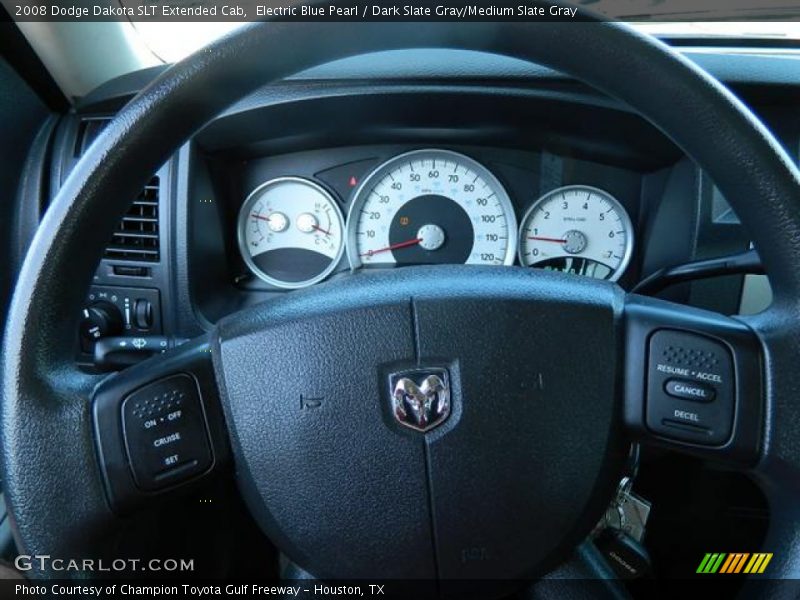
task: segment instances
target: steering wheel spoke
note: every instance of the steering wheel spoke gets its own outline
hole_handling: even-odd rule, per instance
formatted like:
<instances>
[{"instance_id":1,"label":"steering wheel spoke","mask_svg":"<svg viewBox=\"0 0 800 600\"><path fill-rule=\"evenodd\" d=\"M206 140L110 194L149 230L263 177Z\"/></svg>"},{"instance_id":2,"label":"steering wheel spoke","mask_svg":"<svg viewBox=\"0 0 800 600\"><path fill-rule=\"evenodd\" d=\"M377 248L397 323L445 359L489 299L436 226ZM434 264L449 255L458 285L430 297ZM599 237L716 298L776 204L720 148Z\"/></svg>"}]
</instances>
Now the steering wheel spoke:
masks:
<instances>
[{"instance_id":1,"label":"steering wheel spoke","mask_svg":"<svg viewBox=\"0 0 800 600\"><path fill-rule=\"evenodd\" d=\"M740 320L716 313L637 295L627 297L624 317L626 336L625 392L624 417L626 424L640 440L683 452L747 467L757 463L764 419L764 410L760 343L754 332Z\"/></svg>"},{"instance_id":2,"label":"steering wheel spoke","mask_svg":"<svg viewBox=\"0 0 800 600\"><path fill-rule=\"evenodd\" d=\"M103 381L96 389L92 401L92 416L99 459L107 496L114 511L122 515L149 501L195 485L219 469L228 461L229 451L214 374L208 338L199 338L165 355L152 358Z\"/></svg>"}]
</instances>

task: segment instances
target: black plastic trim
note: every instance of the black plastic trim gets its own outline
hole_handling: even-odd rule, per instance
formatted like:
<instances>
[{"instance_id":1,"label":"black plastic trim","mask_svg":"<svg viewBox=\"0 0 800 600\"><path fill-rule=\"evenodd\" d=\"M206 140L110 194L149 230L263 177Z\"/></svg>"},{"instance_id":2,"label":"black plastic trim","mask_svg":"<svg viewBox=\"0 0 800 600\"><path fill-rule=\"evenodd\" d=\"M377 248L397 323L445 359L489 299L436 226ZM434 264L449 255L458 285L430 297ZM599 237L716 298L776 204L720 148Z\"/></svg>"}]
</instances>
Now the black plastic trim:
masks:
<instances>
[{"instance_id":1,"label":"black plastic trim","mask_svg":"<svg viewBox=\"0 0 800 600\"><path fill-rule=\"evenodd\" d=\"M62 113L69 109L70 103L25 37L11 18L4 6L0 3L0 56L4 57L14 68L51 111Z\"/></svg>"},{"instance_id":2,"label":"black plastic trim","mask_svg":"<svg viewBox=\"0 0 800 600\"><path fill-rule=\"evenodd\" d=\"M230 451L212 365L208 339L201 338L188 343L173 351L141 363L103 381L94 392L92 403L93 423L98 460L110 506L118 514L127 514L138 506L178 489L192 489L194 484L205 479L213 472L223 467L229 461ZM136 485L128 461L122 422L122 404L125 398L141 387L176 374L187 374L197 383L208 434L211 441L212 461L210 468L187 481L175 484L154 492L144 492Z\"/></svg>"},{"instance_id":3,"label":"black plastic trim","mask_svg":"<svg viewBox=\"0 0 800 600\"><path fill-rule=\"evenodd\" d=\"M703 458L732 463L741 466L754 466L760 455L760 445L764 437L764 387L763 364L758 339L748 327L740 321L712 312L636 295L628 295L626 302L624 320L626 332L626 358L624 420L637 439L666 448L683 452ZM724 444L713 446L678 441L651 432L646 425L646 409L649 339L654 332L665 329L676 330L697 334L721 343L729 349L733 362L735 398L732 431L730 438Z\"/></svg>"}]
</instances>

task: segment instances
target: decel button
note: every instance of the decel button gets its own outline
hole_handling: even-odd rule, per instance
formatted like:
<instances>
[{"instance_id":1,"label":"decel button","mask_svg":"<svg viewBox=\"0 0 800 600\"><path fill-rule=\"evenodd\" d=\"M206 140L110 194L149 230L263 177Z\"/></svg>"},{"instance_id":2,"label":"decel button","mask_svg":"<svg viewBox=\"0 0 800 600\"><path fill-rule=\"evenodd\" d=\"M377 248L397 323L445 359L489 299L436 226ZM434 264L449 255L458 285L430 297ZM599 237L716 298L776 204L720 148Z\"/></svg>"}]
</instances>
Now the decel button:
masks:
<instances>
[{"instance_id":1,"label":"decel button","mask_svg":"<svg viewBox=\"0 0 800 600\"><path fill-rule=\"evenodd\" d=\"M703 402L712 402L716 394L714 388L700 383L677 379L670 379L665 384L665 390L668 395L678 398L692 401Z\"/></svg>"}]
</instances>

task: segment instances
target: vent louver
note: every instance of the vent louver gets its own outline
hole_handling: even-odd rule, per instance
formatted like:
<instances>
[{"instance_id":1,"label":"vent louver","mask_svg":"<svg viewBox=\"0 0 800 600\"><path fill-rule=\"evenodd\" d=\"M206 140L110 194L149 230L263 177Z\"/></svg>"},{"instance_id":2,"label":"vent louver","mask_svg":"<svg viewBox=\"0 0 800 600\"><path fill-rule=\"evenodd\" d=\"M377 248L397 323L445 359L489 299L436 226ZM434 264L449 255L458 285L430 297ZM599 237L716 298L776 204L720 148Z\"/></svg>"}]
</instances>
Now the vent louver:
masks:
<instances>
[{"instance_id":1,"label":"vent louver","mask_svg":"<svg viewBox=\"0 0 800 600\"><path fill-rule=\"evenodd\" d=\"M160 258L159 217L159 177L154 177L148 183L142 192L135 200L113 234L112 239L105 252L104 259L125 260L145 262L158 262Z\"/></svg>"},{"instance_id":2,"label":"vent louver","mask_svg":"<svg viewBox=\"0 0 800 600\"><path fill-rule=\"evenodd\" d=\"M103 131L110 121L108 118L87 118L81 120L78 126L74 150L74 157L78 159Z\"/></svg>"}]
</instances>

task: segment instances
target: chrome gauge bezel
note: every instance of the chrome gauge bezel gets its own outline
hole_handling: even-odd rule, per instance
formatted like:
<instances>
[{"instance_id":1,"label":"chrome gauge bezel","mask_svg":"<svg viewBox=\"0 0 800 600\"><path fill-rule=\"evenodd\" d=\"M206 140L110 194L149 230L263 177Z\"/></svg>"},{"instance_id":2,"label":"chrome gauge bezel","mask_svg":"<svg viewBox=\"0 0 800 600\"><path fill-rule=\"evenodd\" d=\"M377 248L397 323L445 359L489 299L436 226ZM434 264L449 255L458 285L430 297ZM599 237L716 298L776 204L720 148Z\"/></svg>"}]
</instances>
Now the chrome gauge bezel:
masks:
<instances>
[{"instance_id":1,"label":"chrome gauge bezel","mask_svg":"<svg viewBox=\"0 0 800 600\"><path fill-rule=\"evenodd\" d=\"M345 221L339 203L333 194L317 183L307 178L296 176L281 176L269 180L261 184L251 191L241 205L237 219L237 238L240 254L248 268L254 275L263 281L275 287L283 289L298 289L310 286L320 282L327 278L337 267L341 261L345 248L344 238L346 233ZM286 182L298 183L309 187L324 197L332 207L334 217L338 222L342 236L335 255L329 266L319 274L309 279L297 282L287 282L271 276L261 270L253 260L246 243L246 229L251 209L266 188Z\"/></svg>"},{"instance_id":2,"label":"chrome gauge bezel","mask_svg":"<svg viewBox=\"0 0 800 600\"><path fill-rule=\"evenodd\" d=\"M527 264L523 256L525 228L531 216L542 204L558 194L575 190L583 190L601 196L606 199L609 203L620 216L621 223L626 233L626 240L621 262L618 267L614 269L611 276L602 280L614 282L619 280L629 265L633 255L634 245L634 232L632 222L626 208L609 192L597 187L581 184L571 184L551 190L543 194L526 210L521 219L517 238L518 256L519 264L524 267L537 268L535 264Z\"/></svg>"},{"instance_id":3,"label":"chrome gauge bezel","mask_svg":"<svg viewBox=\"0 0 800 600\"><path fill-rule=\"evenodd\" d=\"M447 160L456 160L472 169L494 189L498 200L502 204L508 223L508 242L502 266L514 265L517 255L517 246L518 236L514 234L518 229L518 223L516 217L516 212L506 189L496 176L486 166L469 156L452 150L440 148L423 148L402 153L391 157L373 169L362 181L356 189L353 195L347 218L347 232L345 246L349 263L352 270L360 269L364 264L358 253L357 244L357 213L364 204L369 190L397 163L412 160L419 155L430 155L434 153L442 156Z\"/></svg>"}]
</instances>

